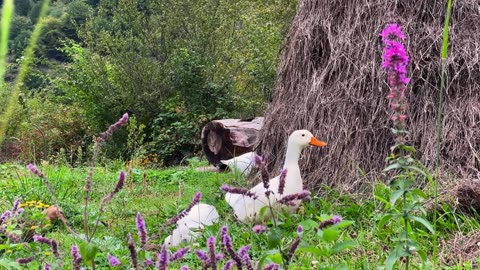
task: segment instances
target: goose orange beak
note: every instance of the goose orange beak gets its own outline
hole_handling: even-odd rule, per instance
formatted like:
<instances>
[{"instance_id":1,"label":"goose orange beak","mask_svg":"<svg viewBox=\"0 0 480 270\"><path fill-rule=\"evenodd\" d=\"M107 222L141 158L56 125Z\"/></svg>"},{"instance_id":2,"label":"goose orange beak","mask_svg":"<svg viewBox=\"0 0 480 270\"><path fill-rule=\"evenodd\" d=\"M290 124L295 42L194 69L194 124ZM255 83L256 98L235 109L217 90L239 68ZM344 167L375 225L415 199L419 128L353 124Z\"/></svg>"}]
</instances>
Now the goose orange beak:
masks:
<instances>
[{"instance_id":1,"label":"goose orange beak","mask_svg":"<svg viewBox=\"0 0 480 270\"><path fill-rule=\"evenodd\" d=\"M314 137L312 137L309 144L314 146L321 147L327 146L327 143L319 140Z\"/></svg>"}]
</instances>

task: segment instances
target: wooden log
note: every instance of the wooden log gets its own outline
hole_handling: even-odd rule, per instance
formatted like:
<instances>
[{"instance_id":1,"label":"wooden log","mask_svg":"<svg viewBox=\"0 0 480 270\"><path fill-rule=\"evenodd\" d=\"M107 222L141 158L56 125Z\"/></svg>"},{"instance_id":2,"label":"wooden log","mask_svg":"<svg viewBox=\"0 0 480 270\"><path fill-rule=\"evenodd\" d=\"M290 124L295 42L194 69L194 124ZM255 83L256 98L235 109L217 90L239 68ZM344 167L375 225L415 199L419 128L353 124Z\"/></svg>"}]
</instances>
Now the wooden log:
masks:
<instances>
[{"instance_id":1,"label":"wooden log","mask_svg":"<svg viewBox=\"0 0 480 270\"><path fill-rule=\"evenodd\" d=\"M220 160L226 160L254 150L253 148L257 141L257 136L263 124L263 117L257 117L252 119L229 119L215 120L208 123L203 127L201 136L203 152L204 152L209 162L216 166L221 166Z\"/></svg>"}]
</instances>

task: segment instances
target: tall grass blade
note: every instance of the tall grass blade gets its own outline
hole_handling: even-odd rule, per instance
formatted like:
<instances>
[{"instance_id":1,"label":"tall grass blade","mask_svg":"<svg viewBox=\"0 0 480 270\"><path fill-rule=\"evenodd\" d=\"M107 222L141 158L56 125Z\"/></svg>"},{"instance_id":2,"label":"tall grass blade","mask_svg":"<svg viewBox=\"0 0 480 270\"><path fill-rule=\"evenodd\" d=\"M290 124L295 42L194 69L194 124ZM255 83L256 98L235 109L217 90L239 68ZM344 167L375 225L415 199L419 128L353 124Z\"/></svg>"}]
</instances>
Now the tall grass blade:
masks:
<instances>
[{"instance_id":1,"label":"tall grass blade","mask_svg":"<svg viewBox=\"0 0 480 270\"><path fill-rule=\"evenodd\" d=\"M434 192L435 203L434 212L434 227L435 231L433 239L433 257L436 265L436 256L438 249L437 245L438 235L436 232L437 219L438 213L437 214L438 198L438 188L440 176L440 161L441 141L441 137L443 125L443 104L445 88L446 72L446 62L448 53L449 31L449 23L451 15L452 0L448 0L444 27L443 32L443 39L441 55L441 69L440 88L440 92L438 108L438 112L436 132L436 160L435 164L436 168L436 172Z\"/></svg>"},{"instance_id":2,"label":"tall grass blade","mask_svg":"<svg viewBox=\"0 0 480 270\"><path fill-rule=\"evenodd\" d=\"M34 52L43 27L43 18L46 14L49 6L50 0L44 0L42 5L37 24L36 24L29 41L29 43L24 53L24 59L21 64L19 73L12 91L7 97L6 109L5 110L0 118L0 145L4 140L9 120L14 112L17 104L17 98L20 91L20 88L28 71L29 65L33 62ZM4 69L6 63L0 63ZM3 31L2 33L2 39L3 37ZM4 26L2 22L2 27ZM12 7L13 10L13 4Z\"/></svg>"},{"instance_id":3,"label":"tall grass blade","mask_svg":"<svg viewBox=\"0 0 480 270\"><path fill-rule=\"evenodd\" d=\"M1 18L1 26L0 49L0 87L1 91L0 94L5 91L6 87L4 87L4 76L6 69L6 62L8 50L8 42L10 27L11 19L13 14L14 8L14 0L4 0L3 3Z\"/></svg>"}]
</instances>

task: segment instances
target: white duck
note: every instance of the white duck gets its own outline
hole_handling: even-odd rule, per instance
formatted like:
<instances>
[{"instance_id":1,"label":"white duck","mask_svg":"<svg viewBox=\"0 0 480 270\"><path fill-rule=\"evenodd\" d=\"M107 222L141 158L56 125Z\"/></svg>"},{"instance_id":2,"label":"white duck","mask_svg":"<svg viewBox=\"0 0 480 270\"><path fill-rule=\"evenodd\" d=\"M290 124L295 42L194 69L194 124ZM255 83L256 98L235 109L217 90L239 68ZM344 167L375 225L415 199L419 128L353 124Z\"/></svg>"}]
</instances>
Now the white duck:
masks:
<instances>
[{"instance_id":1,"label":"white duck","mask_svg":"<svg viewBox=\"0 0 480 270\"><path fill-rule=\"evenodd\" d=\"M271 179L269 183L270 189L275 194L269 194L270 202L272 205L283 196L298 193L303 191L303 183L298 162L302 150L309 145L320 147L326 146L326 143L317 139L308 130L296 130L289 136L285 162L283 168L287 170L283 195L277 193L280 181L280 175ZM242 222L254 221L259 219L259 212L264 206L268 206L269 201L265 193L265 189L262 182L249 190L258 196L257 200L244 195L227 193L226 196L226 200L233 209L236 216ZM266 214L264 218L268 218L269 211L266 211ZM290 207L290 210L296 210L297 207Z\"/></svg>"},{"instance_id":2,"label":"white duck","mask_svg":"<svg viewBox=\"0 0 480 270\"><path fill-rule=\"evenodd\" d=\"M252 169L253 165L253 159L256 153L252 152L248 152L246 153L228 160L220 160L221 163L227 165L230 169L230 170L235 172L236 171L240 173L241 175L248 176L250 173Z\"/></svg>"},{"instance_id":3,"label":"white duck","mask_svg":"<svg viewBox=\"0 0 480 270\"><path fill-rule=\"evenodd\" d=\"M200 203L191 209L187 216L184 217L177 221L177 227L173 230L171 235L167 237L164 241L164 243L167 247L172 246L177 246L184 242L189 242L198 236L199 232L197 232L192 230L199 229L203 229L204 225L211 225L218 221L219 215L215 207L214 206L202 203Z\"/></svg>"}]
</instances>

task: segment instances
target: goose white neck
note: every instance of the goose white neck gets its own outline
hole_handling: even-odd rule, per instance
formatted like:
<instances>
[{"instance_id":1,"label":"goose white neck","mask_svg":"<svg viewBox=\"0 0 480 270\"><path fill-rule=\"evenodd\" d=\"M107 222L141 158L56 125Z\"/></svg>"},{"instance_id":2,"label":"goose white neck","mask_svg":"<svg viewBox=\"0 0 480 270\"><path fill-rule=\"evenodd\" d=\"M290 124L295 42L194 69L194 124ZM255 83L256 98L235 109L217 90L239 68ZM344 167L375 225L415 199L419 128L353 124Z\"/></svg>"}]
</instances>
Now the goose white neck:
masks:
<instances>
[{"instance_id":1,"label":"goose white neck","mask_svg":"<svg viewBox=\"0 0 480 270\"><path fill-rule=\"evenodd\" d=\"M301 147L296 144L289 142L287 147L286 156L284 167L294 166L298 166L298 160L299 160L302 149L302 147Z\"/></svg>"}]
</instances>

